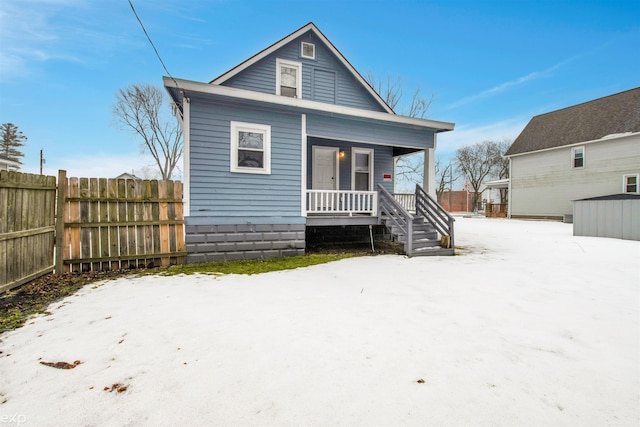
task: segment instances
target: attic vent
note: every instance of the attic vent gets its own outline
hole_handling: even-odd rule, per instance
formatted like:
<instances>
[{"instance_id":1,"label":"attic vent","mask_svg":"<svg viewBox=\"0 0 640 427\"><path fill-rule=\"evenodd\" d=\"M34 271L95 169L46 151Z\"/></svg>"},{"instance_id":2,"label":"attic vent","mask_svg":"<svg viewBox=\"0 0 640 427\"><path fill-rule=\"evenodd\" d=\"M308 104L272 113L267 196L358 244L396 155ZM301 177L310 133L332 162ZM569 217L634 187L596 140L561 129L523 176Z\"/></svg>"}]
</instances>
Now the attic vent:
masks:
<instances>
[{"instance_id":1,"label":"attic vent","mask_svg":"<svg viewBox=\"0 0 640 427\"><path fill-rule=\"evenodd\" d=\"M315 45L311 43L303 42L301 44L301 57L311 59L315 59Z\"/></svg>"}]
</instances>

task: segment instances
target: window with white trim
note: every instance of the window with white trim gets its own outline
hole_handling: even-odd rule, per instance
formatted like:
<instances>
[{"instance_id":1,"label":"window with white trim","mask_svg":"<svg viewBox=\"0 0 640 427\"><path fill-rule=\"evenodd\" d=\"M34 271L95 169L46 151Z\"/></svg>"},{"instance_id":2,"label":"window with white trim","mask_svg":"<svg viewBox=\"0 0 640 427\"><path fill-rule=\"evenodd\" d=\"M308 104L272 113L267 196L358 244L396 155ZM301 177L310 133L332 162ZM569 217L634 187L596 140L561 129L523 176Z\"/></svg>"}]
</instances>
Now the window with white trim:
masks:
<instances>
[{"instance_id":1,"label":"window with white trim","mask_svg":"<svg viewBox=\"0 0 640 427\"><path fill-rule=\"evenodd\" d=\"M352 190L359 191L372 191L373 185L373 159L374 153L372 149L354 148L352 150Z\"/></svg>"},{"instance_id":2,"label":"window with white trim","mask_svg":"<svg viewBox=\"0 0 640 427\"><path fill-rule=\"evenodd\" d=\"M628 174L623 176L623 193L639 193L640 191L639 182L640 174Z\"/></svg>"},{"instance_id":3,"label":"window with white trim","mask_svg":"<svg viewBox=\"0 0 640 427\"><path fill-rule=\"evenodd\" d=\"M315 59L315 45L311 43L305 42L301 42L301 57L309 59Z\"/></svg>"},{"instance_id":4,"label":"window with white trim","mask_svg":"<svg viewBox=\"0 0 640 427\"><path fill-rule=\"evenodd\" d=\"M302 98L301 82L302 78L302 64L297 62L288 61L277 58L276 61L276 94L279 95L295 98Z\"/></svg>"},{"instance_id":5,"label":"window with white trim","mask_svg":"<svg viewBox=\"0 0 640 427\"><path fill-rule=\"evenodd\" d=\"M572 150L572 168L584 168L585 164L585 149L582 145L582 147L573 147Z\"/></svg>"},{"instance_id":6,"label":"window with white trim","mask_svg":"<svg viewBox=\"0 0 640 427\"><path fill-rule=\"evenodd\" d=\"M238 122L233 121L230 123L231 131L230 171L233 172L264 174L270 174L271 127L268 125Z\"/></svg>"}]
</instances>

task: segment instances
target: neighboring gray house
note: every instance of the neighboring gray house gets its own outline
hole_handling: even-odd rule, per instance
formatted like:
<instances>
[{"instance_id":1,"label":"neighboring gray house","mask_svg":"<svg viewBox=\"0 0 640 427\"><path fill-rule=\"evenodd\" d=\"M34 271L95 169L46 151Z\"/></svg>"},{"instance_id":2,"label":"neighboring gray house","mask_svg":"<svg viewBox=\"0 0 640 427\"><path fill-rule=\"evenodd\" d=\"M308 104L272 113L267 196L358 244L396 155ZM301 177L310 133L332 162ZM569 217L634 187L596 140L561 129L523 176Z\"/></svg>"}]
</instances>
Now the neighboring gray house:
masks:
<instances>
[{"instance_id":1,"label":"neighboring gray house","mask_svg":"<svg viewBox=\"0 0 640 427\"><path fill-rule=\"evenodd\" d=\"M569 218L573 211L572 201L582 199L621 193L638 193L640 174L640 87L534 117L530 121L505 154L510 160L509 214L512 219L521 217L559 219Z\"/></svg>"},{"instance_id":2,"label":"neighboring gray house","mask_svg":"<svg viewBox=\"0 0 640 427\"><path fill-rule=\"evenodd\" d=\"M304 254L306 227L381 225L383 214L390 210L387 194L394 189L394 158L421 151L425 153L425 191L435 195L433 152L438 132L453 130L454 124L397 115L313 23L309 23L208 83L164 77L164 84L176 105L184 133L184 192L188 262ZM409 228L406 216L397 220ZM412 224L422 223L419 218L410 220ZM437 240L434 232L430 240Z\"/></svg>"},{"instance_id":3,"label":"neighboring gray house","mask_svg":"<svg viewBox=\"0 0 640 427\"><path fill-rule=\"evenodd\" d=\"M138 177L133 174L133 173L134 172L130 173L125 172L117 176L116 179L127 179L136 180L140 180L142 179Z\"/></svg>"}]
</instances>

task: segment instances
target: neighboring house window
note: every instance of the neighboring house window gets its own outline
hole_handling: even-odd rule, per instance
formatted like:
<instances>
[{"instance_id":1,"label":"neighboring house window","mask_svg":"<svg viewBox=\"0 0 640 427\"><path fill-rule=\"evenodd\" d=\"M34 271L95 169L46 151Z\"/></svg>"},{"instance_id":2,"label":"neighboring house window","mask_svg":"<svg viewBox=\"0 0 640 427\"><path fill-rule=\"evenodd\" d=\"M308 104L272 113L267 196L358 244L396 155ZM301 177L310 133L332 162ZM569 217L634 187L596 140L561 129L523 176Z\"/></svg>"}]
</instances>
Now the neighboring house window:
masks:
<instances>
[{"instance_id":1,"label":"neighboring house window","mask_svg":"<svg viewBox=\"0 0 640 427\"><path fill-rule=\"evenodd\" d=\"M276 67L277 71L276 80L276 94L279 95L296 98L301 98L301 74L302 66L300 63L278 59L276 59Z\"/></svg>"},{"instance_id":2,"label":"neighboring house window","mask_svg":"<svg viewBox=\"0 0 640 427\"><path fill-rule=\"evenodd\" d=\"M270 157L271 135L271 127L267 125L238 122L231 121L231 161L230 168L231 172L235 172L265 174L270 174Z\"/></svg>"},{"instance_id":3,"label":"neighboring house window","mask_svg":"<svg viewBox=\"0 0 640 427\"><path fill-rule=\"evenodd\" d=\"M628 193L636 193L640 192L639 185L639 174L632 174L630 175L624 175L623 180L623 192Z\"/></svg>"},{"instance_id":4,"label":"neighboring house window","mask_svg":"<svg viewBox=\"0 0 640 427\"><path fill-rule=\"evenodd\" d=\"M585 152L584 147L576 147L572 148L572 167L575 168L584 168L585 162L585 155L584 157Z\"/></svg>"},{"instance_id":5,"label":"neighboring house window","mask_svg":"<svg viewBox=\"0 0 640 427\"><path fill-rule=\"evenodd\" d=\"M315 59L315 45L311 43L303 42L301 44L301 57L311 59Z\"/></svg>"},{"instance_id":6,"label":"neighboring house window","mask_svg":"<svg viewBox=\"0 0 640 427\"><path fill-rule=\"evenodd\" d=\"M352 190L359 191L371 191L373 186L373 150L369 149L364 149L354 148L352 151Z\"/></svg>"}]
</instances>

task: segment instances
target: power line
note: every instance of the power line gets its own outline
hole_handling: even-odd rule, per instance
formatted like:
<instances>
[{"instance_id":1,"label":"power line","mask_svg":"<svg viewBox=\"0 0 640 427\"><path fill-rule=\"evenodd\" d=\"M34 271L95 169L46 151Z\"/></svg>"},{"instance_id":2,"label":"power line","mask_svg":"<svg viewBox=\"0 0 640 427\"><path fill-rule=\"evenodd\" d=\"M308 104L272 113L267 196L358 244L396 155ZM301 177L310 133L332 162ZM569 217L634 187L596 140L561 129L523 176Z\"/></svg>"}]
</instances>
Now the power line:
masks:
<instances>
[{"instance_id":1,"label":"power line","mask_svg":"<svg viewBox=\"0 0 640 427\"><path fill-rule=\"evenodd\" d=\"M163 67L165 71L174 82L177 88L179 88L178 82L176 80L171 74L168 70L158 51L155 46L146 29L144 25L138 15L131 0L127 0L132 10L142 29L153 49L156 55Z\"/></svg>"}]
</instances>

